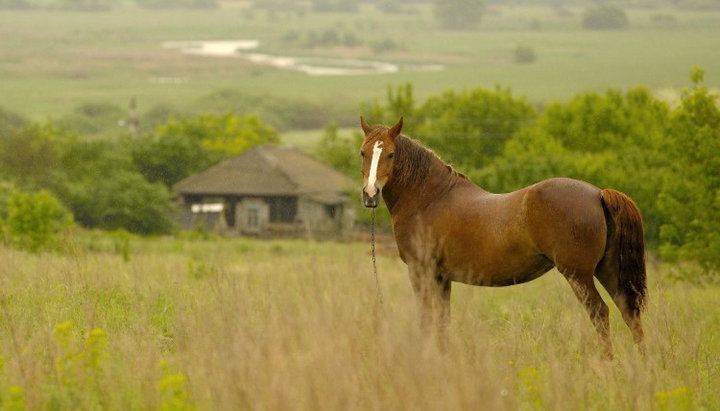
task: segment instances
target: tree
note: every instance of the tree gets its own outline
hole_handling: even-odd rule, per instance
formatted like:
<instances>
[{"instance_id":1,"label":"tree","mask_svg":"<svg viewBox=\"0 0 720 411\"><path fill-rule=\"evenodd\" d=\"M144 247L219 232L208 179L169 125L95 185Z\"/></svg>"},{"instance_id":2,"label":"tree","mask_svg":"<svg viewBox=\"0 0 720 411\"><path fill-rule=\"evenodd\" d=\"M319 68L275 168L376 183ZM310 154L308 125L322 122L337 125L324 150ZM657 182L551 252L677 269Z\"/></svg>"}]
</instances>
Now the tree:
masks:
<instances>
[{"instance_id":1,"label":"tree","mask_svg":"<svg viewBox=\"0 0 720 411\"><path fill-rule=\"evenodd\" d=\"M56 6L61 9L68 10L78 10L97 11L101 11L110 10L114 6L119 3L119 0L56 0Z\"/></svg>"},{"instance_id":2,"label":"tree","mask_svg":"<svg viewBox=\"0 0 720 411\"><path fill-rule=\"evenodd\" d=\"M56 235L72 224L72 216L50 192L43 190L36 192L23 192L5 184L0 190L0 194L6 197L0 207L0 233L4 232L5 241L17 247L33 252L40 251L52 246L56 240Z\"/></svg>"},{"instance_id":3,"label":"tree","mask_svg":"<svg viewBox=\"0 0 720 411\"><path fill-rule=\"evenodd\" d=\"M666 104L653 97L646 89L636 89L625 92L610 90L604 93L583 93L565 103L555 103L548 106L533 126L520 131L507 142L500 155L494 158L489 166L471 175L492 191L511 191L550 177L569 177L581 179L603 188L614 188L629 194L641 209L646 225L646 236L651 246L657 246L663 218L657 206L657 199L665 180L670 173L667 165L672 161L665 145L665 138L670 121L670 112Z\"/></svg>"},{"instance_id":4,"label":"tree","mask_svg":"<svg viewBox=\"0 0 720 411\"><path fill-rule=\"evenodd\" d=\"M665 178L658 201L664 223L661 228L661 256L669 261L686 260L698 261L705 271L720 271L720 156L720 109L717 96L711 93L703 83L704 73L699 69L695 69L691 76L694 86L684 92L681 106L676 109L673 114L666 150L672 155L672 160L668 164L671 170Z\"/></svg>"},{"instance_id":5,"label":"tree","mask_svg":"<svg viewBox=\"0 0 720 411\"><path fill-rule=\"evenodd\" d=\"M93 196L94 215L98 222L97 226L106 229L116 229L123 228L133 233L146 234L168 233L175 227L170 217L173 211L171 193L162 185L147 182L139 173L123 170L102 184L95 184Z\"/></svg>"},{"instance_id":6,"label":"tree","mask_svg":"<svg viewBox=\"0 0 720 411\"><path fill-rule=\"evenodd\" d=\"M10 111L0 106L0 138L15 129L18 129L26 126L28 122L26 118L16 113Z\"/></svg>"},{"instance_id":7,"label":"tree","mask_svg":"<svg viewBox=\"0 0 720 411\"><path fill-rule=\"evenodd\" d=\"M316 154L319 159L337 170L350 177L357 177L359 168L359 158L358 154L362 140L361 134L355 134L353 139L344 139L338 136L338 128L336 123L330 123L325 128L324 135L317 146Z\"/></svg>"},{"instance_id":8,"label":"tree","mask_svg":"<svg viewBox=\"0 0 720 411\"><path fill-rule=\"evenodd\" d=\"M17 181L21 185L25 187L42 187L47 185L56 175L62 152L62 141L70 136L64 129L49 125L29 124L24 127L12 129L0 135L0 174Z\"/></svg>"},{"instance_id":9,"label":"tree","mask_svg":"<svg viewBox=\"0 0 720 411\"><path fill-rule=\"evenodd\" d=\"M605 30L622 29L626 28L629 24L628 18L623 10L615 6L607 5L598 5L584 10L582 24L584 28L590 30Z\"/></svg>"},{"instance_id":10,"label":"tree","mask_svg":"<svg viewBox=\"0 0 720 411\"><path fill-rule=\"evenodd\" d=\"M31 5L25 0L0 0L0 9L26 9L31 7Z\"/></svg>"},{"instance_id":11,"label":"tree","mask_svg":"<svg viewBox=\"0 0 720 411\"><path fill-rule=\"evenodd\" d=\"M416 104L413 94L413 85L409 82L398 85L394 90L391 86L387 86L386 101L384 104L378 101L368 102L361 103L361 111L370 124L395 124L400 117L404 117L406 125L404 129L405 134L412 134L417 121L413 118L417 115Z\"/></svg>"},{"instance_id":12,"label":"tree","mask_svg":"<svg viewBox=\"0 0 720 411\"><path fill-rule=\"evenodd\" d=\"M460 92L448 91L439 96L430 97L416 112L420 120L415 132L417 136L440 154L445 160L465 168L480 168L500 153L506 141L523 127L532 123L537 115L535 109L523 98L514 98L509 89L498 88L491 90L479 88Z\"/></svg>"},{"instance_id":13,"label":"tree","mask_svg":"<svg viewBox=\"0 0 720 411\"><path fill-rule=\"evenodd\" d=\"M160 182L169 187L190 175L208 168L217 163L225 157L220 153L214 152L204 146L202 142L186 134L180 133L159 133L146 136L131 142L130 148L133 161L140 173L151 182Z\"/></svg>"},{"instance_id":14,"label":"tree","mask_svg":"<svg viewBox=\"0 0 720 411\"><path fill-rule=\"evenodd\" d=\"M230 114L202 114L191 118L173 119L158 127L155 133L131 142L131 152L134 163L143 175L151 182L161 182L169 187L186 177L211 166L228 157L260 144L279 142L278 134L273 128L261 122L257 117L252 115L241 117Z\"/></svg>"},{"instance_id":15,"label":"tree","mask_svg":"<svg viewBox=\"0 0 720 411\"><path fill-rule=\"evenodd\" d=\"M183 8L214 8L218 7L218 0L135 0L138 5L143 8L156 9Z\"/></svg>"},{"instance_id":16,"label":"tree","mask_svg":"<svg viewBox=\"0 0 720 411\"><path fill-rule=\"evenodd\" d=\"M435 0L434 11L435 16L439 21L443 28L450 29L465 30L475 28L480 22L485 10L485 4L483 0Z\"/></svg>"},{"instance_id":17,"label":"tree","mask_svg":"<svg viewBox=\"0 0 720 411\"><path fill-rule=\"evenodd\" d=\"M110 141L87 141L76 139L68 143L61 160L62 177L54 184L53 189L74 214L77 221L85 226L106 229L115 229L122 228L133 233L148 234L166 233L173 229L171 193L164 185L148 182L137 170L124 144Z\"/></svg>"},{"instance_id":18,"label":"tree","mask_svg":"<svg viewBox=\"0 0 720 411\"><path fill-rule=\"evenodd\" d=\"M128 118L128 114L127 110L110 103L87 103L76 107L73 112L63 117L60 122L65 129L84 135L103 134L103 135L120 132L124 132L127 130L119 127L120 122Z\"/></svg>"}]
</instances>

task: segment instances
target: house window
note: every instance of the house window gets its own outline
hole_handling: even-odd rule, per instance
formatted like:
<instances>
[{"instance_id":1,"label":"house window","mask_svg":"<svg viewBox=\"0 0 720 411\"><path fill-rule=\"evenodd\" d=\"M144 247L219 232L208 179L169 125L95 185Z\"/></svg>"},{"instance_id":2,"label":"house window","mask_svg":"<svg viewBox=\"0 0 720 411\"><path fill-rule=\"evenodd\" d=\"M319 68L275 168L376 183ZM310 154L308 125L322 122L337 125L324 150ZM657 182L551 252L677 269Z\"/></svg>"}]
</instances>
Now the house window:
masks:
<instances>
[{"instance_id":1,"label":"house window","mask_svg":"<svg viewBox=\"0 0 720 411\"><path fill-rule=\"evenodd\" d=\"M337 211L337 206L333 205L326 205L325 208L328 216L333 219L336 217Z\"/></svg>"},{"instance_id":2,"label":"house window","mask_svg":"<svg viewBox=\"0 0 720 411\"><path fill-rule=\"evenodd\" d=\"M258 209L254 208L251 208L247 209L247 227L250 228L259 228L259 222Z\"/></svg>"},{"instance_id":3,"label":"house window","mask_svg":"<svg viewBox=\"0 0 720 411\"><path fill-rule=\"evenodd\" d=\"M271 222L291 223L296 220L297 212L297 197L273 197L268 199L268 202L270 206L270 213L269 218Z\"/></svg>"}]
</instances>

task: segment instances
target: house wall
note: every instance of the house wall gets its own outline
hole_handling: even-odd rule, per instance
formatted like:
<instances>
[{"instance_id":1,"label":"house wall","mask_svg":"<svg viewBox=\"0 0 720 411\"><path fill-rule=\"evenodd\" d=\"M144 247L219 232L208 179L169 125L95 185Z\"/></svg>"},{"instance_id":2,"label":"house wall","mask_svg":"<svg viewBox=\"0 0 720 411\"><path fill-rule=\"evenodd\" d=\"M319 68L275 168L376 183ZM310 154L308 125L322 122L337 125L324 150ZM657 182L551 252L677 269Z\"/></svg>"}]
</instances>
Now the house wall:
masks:
<instances>
[{"instance_id":1,"label":"house wall","mask_svg":"<svg viewBox=\"0 0 720 411\"><path fill-rule=\"evenodd\" d=\"M350 208L342 204L332 206L334 209L333 216L330 215L330 206L310 200L306 198L300 198L298 202L298 218L306 229L310 230L331 231L343 231L351 228L354 220L354 213L352 213Z\"/></svg>"},{"instance_id":2,"label":"house wall","mask_svg":"<svg viewBox=\"0 0 720 411\"><path fill-rule=\"evenodd\" d=\"M217 203L222 201L214 197L206 200L201 198L185 199L178 204L179 208L178 222L181 228L186 229L195 229L201 226L212 231L221 232L227 230L227 224L224 215L224 211L209 211L193 212L192 206L199 204Z\"/></svg>"},{"instance_id":3,"label":"house wall","mask_svg":"<svg viewBox=\"0 0 720 411\"><path fill-rule=\"evenodd\" d=\"M318 234L334 236L352 228L354 221L352 209L343 205L336 205L331 217L329 207L305 197L252 197L230 196L222 198L214 197L193 196L184 199L180 206L179 220L182 227L186 229L192 229L200 225L217 232L257 235L271 237L292 237ZM191 209L193 204L209 203L223 203L225 208L222 212L206 213L193 213Z\"/></svg>"},{"instance_id":4,"label":"house wall","mask_svg":"<svg viewBox=\"0 0 720 411\"><path fill-rule=\"evenodd\" d=\"M241 233L254 234L261 234L266 228L270 218L270 208L267 202L261 198L247 197L237 202L235 209L235 229Z\"/></svg>"}]
</instances>

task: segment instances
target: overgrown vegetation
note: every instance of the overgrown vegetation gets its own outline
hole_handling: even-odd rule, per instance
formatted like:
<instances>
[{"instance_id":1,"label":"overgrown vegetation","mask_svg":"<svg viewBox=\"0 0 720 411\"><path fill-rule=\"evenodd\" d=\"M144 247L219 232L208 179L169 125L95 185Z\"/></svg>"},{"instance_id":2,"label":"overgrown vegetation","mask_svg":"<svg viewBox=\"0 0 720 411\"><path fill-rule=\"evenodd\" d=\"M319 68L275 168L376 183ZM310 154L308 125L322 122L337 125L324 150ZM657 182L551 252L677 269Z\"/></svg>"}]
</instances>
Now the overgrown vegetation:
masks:
<instances>
[{"instance_id":1,"label":"overgrown vegetation","mask_svg":"<svg viewBox=\"0 0 720 411\"><path fill-rule=\"evenodd\" d=\"M474 28L479 25L485 10L485 0L436 0L434 3L434 12L435 16L443 28L447 29L462 30L466 30Z\"/></svg>"},{"instance_id":2,"label":"overgrown vegetation","mask_svg":"<svg viewBox=\"0 0 720 411\"><path fill-rule=\"evenodd\" d=\"M583 14L582 24L583 28L590 30L604 30L623 29L629 26L629 22L627 16L624 10L615 6L603 4L591 7L585 10Z\"/></svg>"},{"instance_id":3,"label":"overgrown vegetation","mask_svg":"<svg viewBox=\"0 0 720 411\"><path fill-rule=\"evenodd\" d=\"M112 230L123 229L135 233L148 234L167 233L174 229L171 186L180 180L255 145L278 141L277 132L254 116L204 114L196 116L169 120L154 131L136 137L122 136L114 139L90 140L56 125L17 122L17 126L0 133L0 178L12 183L24 194L10 195L0 200L0 217L4 220L6 242L34 250L45 248L53 242L49 238L67 224L66 207L71 211L75 221L87 227ZM36 230L39 238L32 237Z\"/></svg>"},{"instance_id":4,"label":"overgrown vegetation","mask_svg":"<svg viewBox=\"0 0 720 411\"><path fill-rule=\"evenodd\" d=\"M718 334L717 284L700 287L670 281L654 267L649 273L651 296L644 322L649 353L640 358L616 308L611 311L611 331L617 358L612 364L601 361L594 328L562 276L556 271L525 285L494 289L453 284L453 320L447 353L439 353L417 326L414 297L403 262L382 250L378 261L384 304L378 307L367 244L340 244L294 241L148 239L133 237L129 262L113 251L114 239L102 233L82 233L64 240L71 253L35 255L0 246L0 402L5 409L273 409L460 409L477 405L495 410L542 409L656 409L660 410L717 409L720 345L712 336Z\"/></svg>"},{"instance_id":5,"label":"overgrown vegetation","mask_svg":"<svg viewBox=\"0 0 720 411\"><path fill-rule=\"evenodd\" d=\"M0 9L40 9L63 10L102 11L107 11L113 8L125 5L126 0L0 0ZM138 6L144 8L213 8L218 6L217 0L133 0Z\"/></svg>"}]
</instances>

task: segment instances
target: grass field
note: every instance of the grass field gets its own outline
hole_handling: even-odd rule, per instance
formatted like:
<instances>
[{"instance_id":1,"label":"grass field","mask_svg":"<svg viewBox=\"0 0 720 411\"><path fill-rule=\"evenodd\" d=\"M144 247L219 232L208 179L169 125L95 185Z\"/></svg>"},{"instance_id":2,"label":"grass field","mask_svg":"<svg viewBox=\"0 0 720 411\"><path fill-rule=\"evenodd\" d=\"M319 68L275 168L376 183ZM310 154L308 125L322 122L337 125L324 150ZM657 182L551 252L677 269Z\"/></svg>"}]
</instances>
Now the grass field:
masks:
<instances>
[{"instance_id":1,"label":"grass field","mask_svg":"<svg viewBox=\"0 0 720 411\"><path fill-rule=\"evenodd\" d=\"M203 110L203 97L219 90L232 89L251 94L303 99L355 111L362 100L384 97L386 86L411 81L420 99L451 88L507 86L534 101L565 99L581 91L620 87L644 86L657 90L679 88L688 84L687 74L694 64L707 70L706 82L712 87L720 85L720 34L720 11L686 11L655 9L628 10L632 28L616 32L591 32L580 29L581 9L569 9L560 14L553 8L492 6L477 31L459 32L439 30L428 7L418 6L415 14L385 15L367 6L361 14L308 14L303 17L278 15L271 19L263 12L255 12L251 20L243 8L191 11L141 11L128 8L105 13L30 11L0 11L0 105L35 119L60 118L82 103L101 102L126 107L132 96L138 97L141 112L161 103L184 109ZM443 64L447 70L436 72L401 71L395 74L322 77L254 65L240 59L187 56L161 47L162 42L172 40L208 40L213 39L260 39L260 52L281 55L344 56L400 63ZM371 43L388 37L399 44L401 48L374 56L369 47L302 50L280 41L290 30L303 33L333 29L353 31L361 40ZM534 64L514 64L511 58L517 45L530 45L539 57ZM657 15L671 16L676 23L670 28L656 24Z\"/></svg>"},{"instance_id":2,"label":"grass field","mask_svg":"<svg viewBox=\"0 0 720 411\"><path fill-rule=\"evenodd\" d=\"M564 280L555 271L529 284L505 288L454 287L450 349L442 354L421 337L415 325L414 299L401 262L389 251L379 258L380 282L385 304L378 309L367 243L348 244L238 239L132 239L128 250L118 238L102 234L80 233L65 239L62 253L35 255L0 247L0 403L7 407L25 405L29 409L315 409L393 409L712 410L720 408L716 382L720 379L720 310L717 285L701 287L669 281L657 266L650 271L650 301L645 322L649 353L644 360L637 355L617 310L613 306L610 317L617 358L611 363L601 361L593 328Z\"/></svg>"}]
</instances>

